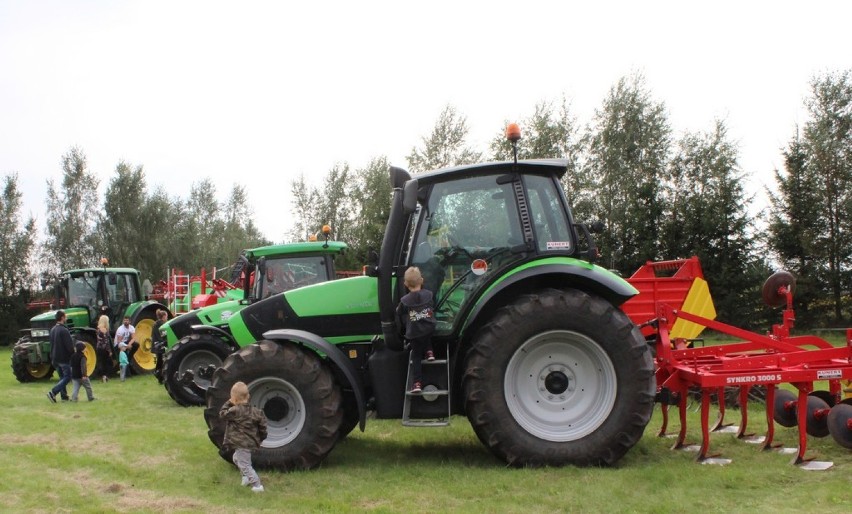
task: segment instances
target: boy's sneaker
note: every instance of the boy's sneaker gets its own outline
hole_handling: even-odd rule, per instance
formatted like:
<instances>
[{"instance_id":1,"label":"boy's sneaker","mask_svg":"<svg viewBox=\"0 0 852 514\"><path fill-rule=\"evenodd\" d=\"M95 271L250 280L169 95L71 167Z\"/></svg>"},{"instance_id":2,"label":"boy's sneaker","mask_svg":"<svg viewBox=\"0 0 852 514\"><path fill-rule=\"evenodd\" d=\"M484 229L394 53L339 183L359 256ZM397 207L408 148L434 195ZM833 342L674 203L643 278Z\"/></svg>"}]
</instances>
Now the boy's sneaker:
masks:
<instances>
[{"instance_id":1,"label":"boy's sneaker","mask_svg":"<svg viewBox=\"0 0 852 514\"><path fill-rule=\"evenodd\" d=\"M422 386L421 382L417 381L415 381L413 386L410 392L413 393L418 393L422 392Z\"/></svg>"},{"instance_id":2,"label":"boy's sneaker","mask_svg":"<svg viewBox=\"0 0 852 514\"><path fill-rule=\"evenodd\" d=\"M241 486L247 486L251 483L250 482L248 478L249 477L243 476L242 475Z\"/></svg>"},{"instance_id":3,"label":"boy's sneaker","mask_svg":"<svg viewBox=\"0 0 852 514\"><path fill-rule=\"evenodd\" d=\"M47 396L51 402L56 403L57 403L55 395L52 391L48 391L47 394Z\"/></svg>"},{"instance_id":4,"label":"boy's sneaker","mask_svg":"<svg viewBox=\"0 0 852 514\"><path fill-rule=\"evenodd\" d=\"M431 362L432 361L436 360L435 359L433 351L430 350L426 352L426 360Z\"/></svg>"},{"instance_id":5,"label":"boy's sneaker","mask_svg":"<svg viewBox=\"0 0 852 514\"><path fill-rule=\"evenodd\" d=\"M259 486L254 486L251 488L252 492L259 493L265 492L264 491L264 487L261 485L257 485Z\"/></svg>"}]
</instances>

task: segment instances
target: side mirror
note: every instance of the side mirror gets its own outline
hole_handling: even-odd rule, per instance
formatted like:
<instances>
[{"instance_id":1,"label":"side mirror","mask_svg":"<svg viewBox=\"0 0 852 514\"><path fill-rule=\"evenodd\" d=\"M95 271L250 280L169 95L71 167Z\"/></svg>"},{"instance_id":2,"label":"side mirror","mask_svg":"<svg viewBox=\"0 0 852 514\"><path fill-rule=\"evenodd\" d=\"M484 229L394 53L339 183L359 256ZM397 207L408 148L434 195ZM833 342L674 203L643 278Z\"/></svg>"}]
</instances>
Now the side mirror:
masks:
<instances>
[{"instance_id":1,"label":"side mirror","mask_svg":"<svg viewBox=\"0 0 852 514\"><path fill-rule=\"evenodd\" d=\"M419 188L417 179L411 179L406 182L403 187L403 197L402 201L403 211L406 215L413 213L416 209L417 205L417 197Z\"/></svg>"},{"instance_id":2,"label":"side mirror","mask_svg":"<svg viewBox=\"0 0 852 514\"><path fill-rule=\"evenodd\" d=\"M378 277L378 267L379 257L378 253L374 250L369 250L367 257L367 264L364 268L364 274L368 276L374 277Z\"/></svg>"}]
</instances>

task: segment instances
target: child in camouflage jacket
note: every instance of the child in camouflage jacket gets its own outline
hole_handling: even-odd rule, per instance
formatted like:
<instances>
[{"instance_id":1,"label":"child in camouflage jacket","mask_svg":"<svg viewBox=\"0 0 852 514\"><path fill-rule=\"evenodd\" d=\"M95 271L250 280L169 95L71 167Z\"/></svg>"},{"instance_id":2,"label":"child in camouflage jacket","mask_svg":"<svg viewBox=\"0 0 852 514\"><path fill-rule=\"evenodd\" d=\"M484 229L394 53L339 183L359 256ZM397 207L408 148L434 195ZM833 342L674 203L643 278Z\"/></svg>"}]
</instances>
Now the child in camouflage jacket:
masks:
<instances>
[{"instance_id":1,"label":"child in camouflage jacket","mask_svg":"<svg viewBox=\"0 0 852 514\"><path fill-rule=\"evenodd\" d=\"M243 486L252 485L252 492L263 492L264 490L259 478L252 465L250 453L258 448L267 435L267 420L262 410L252 406L248 403L250 396L246 383L238 382L232 386L230 399L224 403L219 412L220 418L226 421L224 440L225 447L234 449L232 460L241 472Z\"/></svg>"}]
</instances>

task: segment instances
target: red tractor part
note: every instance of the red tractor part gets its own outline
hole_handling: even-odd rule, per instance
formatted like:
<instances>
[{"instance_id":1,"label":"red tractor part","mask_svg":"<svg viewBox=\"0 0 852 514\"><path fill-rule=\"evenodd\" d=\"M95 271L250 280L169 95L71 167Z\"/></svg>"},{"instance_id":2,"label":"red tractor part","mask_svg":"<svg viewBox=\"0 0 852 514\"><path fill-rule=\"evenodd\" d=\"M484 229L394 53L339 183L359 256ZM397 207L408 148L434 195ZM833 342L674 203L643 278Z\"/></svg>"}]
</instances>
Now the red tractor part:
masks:
<instances>
[{"instance_id":1,"label":"red tractor part","mask_svg":"<svg viewBox=\"0 0 852 514\"><path fill-rule=\"evenodd\" d=\"M710 395L727 387L740 387L741 421L737 435L741 440L746 438L748 402L744 396L753 385L762 385L767 387L766 407L767 433L761 440L763 449L773 449L774 422L787 427L797 426L799 434L797 455L792 463L808 469L827 469L832 463L814 461L806 456L807 436L824 437L830 433L839 444L852 448L852 407L848 400L840 403L841 381L852 379L852 329L847 329L846 346L836 347L816 336L790 336L795 318L792 306L794 279L788 272L778 272L764 284L763 298L771 305L778 305L781 296L785 306L781 324L773 325L769 334L761 335L680 310L662 302L656 304L656 354L658 397L663 404L663 424L659 435L665 435L668 419L667 404L678 404L681 425L675 448L684 448L686 432L686 401L688 388L698 388L701 392L701 423L702 441L698 451L698 460L702 462L724 463L709 454L710 432L721 427L724 417L724 402L720 402L717 420L711 428L709 420ZM674 349L669 335L677 320L685 320L739 339L736 343L685 349ZM814 391L816 381L828 381L828 391ZM786 383L796 389L798 394L778 387Z\"/></svg>"}]
</instances>

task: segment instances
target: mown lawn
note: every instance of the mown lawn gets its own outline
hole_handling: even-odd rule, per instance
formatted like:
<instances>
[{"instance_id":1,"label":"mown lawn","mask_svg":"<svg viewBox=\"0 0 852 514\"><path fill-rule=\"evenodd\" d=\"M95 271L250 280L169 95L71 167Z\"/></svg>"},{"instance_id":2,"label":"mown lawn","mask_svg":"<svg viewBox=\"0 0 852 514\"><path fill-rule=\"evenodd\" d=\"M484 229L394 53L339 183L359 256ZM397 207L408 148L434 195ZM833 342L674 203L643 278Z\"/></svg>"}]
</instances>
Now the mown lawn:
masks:
<instances>
[{"instance_id":1,"label":"mown lawn","mask_svg":"<svg viewBox=\"0 0 852 514\"><path fill-rule=\"evenodd\" d=\"M393 420L368 420L366 433L356 431L337 445L322 467L314 471L287 474L261 470L266 492L257 495L239 486L239 475L234 467L222 460L208 439L201 409L177 407L152 377L135 377L125 382L94 383L96 402L50 404L44 393L56 382L18 384L7 365L0 377L2 420L0 431L0 458L3 462L0 480L0 512L214 512L276 511L293 512L676 512L852 512L852 452L835 444L831 438L809 440L810 449L822 459L834 460L835 467L825 472L806 472L790 465L791 456L761 451L726 434L713 435L712 449L735 461L726 467L695 464L693 454L669 450L672 440L655 437L661 419L658 409L643 438L615 468L508 469L481 445L465 418L455 417L450 428L405 428ZM763 412L753 405L748 426L758 432L766 430ZM796 445L796 430L777 427L776 441ZM690 441L699 442L698 415L691 409L689 423ZM0 359L9 364L9 348L0 348ZM728 421L739 421L739 412L728 410Z\"/></svg>"}]
</instances>

